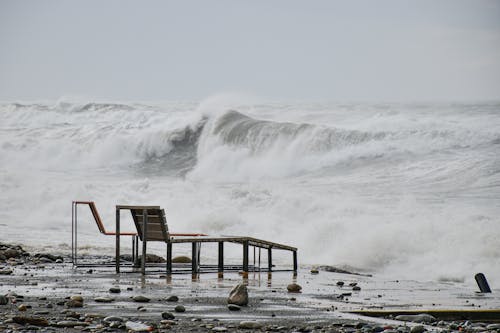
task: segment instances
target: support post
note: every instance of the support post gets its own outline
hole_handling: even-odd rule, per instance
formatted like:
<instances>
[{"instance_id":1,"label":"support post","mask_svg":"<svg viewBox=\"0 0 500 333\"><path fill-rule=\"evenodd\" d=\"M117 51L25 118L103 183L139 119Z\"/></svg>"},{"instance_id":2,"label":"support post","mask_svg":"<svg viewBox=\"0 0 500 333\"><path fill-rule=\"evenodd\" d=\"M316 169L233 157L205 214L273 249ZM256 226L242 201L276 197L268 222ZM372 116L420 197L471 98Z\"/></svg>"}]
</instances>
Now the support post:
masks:
<instances>
[{"instance_id":1,"label":"support post","mask_svg":"<svg viewBox=\"0 0 500 333\"><path fill-rule=\"evenodd\" d=\"M137 236L133 236L131 237L132 243L132 264L134 263L136 258L135 257L135 237Z\"/></svg>"},{"instance_id":2,"label":"support post","mask_svg":"<svg viewBox=\"0 0 500 333\"><path fill-rule=\"evenodd\" d=\"M142 249L141 271L142 275L145 275L146 254L147 242L147 209L143 209L143 220Z\"/></svg>"},{"instance_id":3,"label":"support post","mask_svg":"<svg viewBox=\"0 0 500 333\"><path fill-rule=\"evenodd\" d=\"M296 274L298 268L297 255L297 251L293 251L293 270Z\"/></svg>"},{"instance_id":4,"label":"support post","mask_svg":"<svg viewBox=\"0 0 500 333\"><path fill-rule=\"evenodd\" d=\"M196 242L192 242L192 274L194 275L198 273L198 243Z\"/></svg>"},{"instance_id":5,"label":"support post","mask_svg":"<svg viewBox=\"0 0 500 333\"><path fill-rule=\"evenodd\" d=\"M222 242L218 242L218 274L220 278L224 271L224 242L220 241Z\"/></svg>"},{"instance_id":6,"label":"support post","mask_svg":"<svg viewBox=\"0 0 500 333\"><path fill-rule=\"evenodd\" d=\"M116 211L116 219L115 234L116 232L115 238L116 242L115 247L115 261L116 273L120 273L120 210L117 206Z\"/></svg>"},{"instance_id":7,"label":"support post","mask_svg":"<svg viewBox=\"0 0 500 333\"><path fill-rule=\"evenodd\" d=\"M167 274L172 274L172 244L173 243L169 242L167 244L167 263L166 267L167 271Z\"/></svg>"},{"instance_id":8,"label":"support post","mask_svg":"<svg viewBox=\"0 0 500 333\"><path fill-rule=\"evenodd\" d=\"M243 271L244 273L248 273L248 269L249 253L249 244L248 240L244 240L246 241L243 241Z\"/></svg>"},{"instance_id":9,"label":"support post","mask_svg":"<svg viewBox=\"0 0 500 333\"><path fill-rule=\"evenodd\" d=\"M75 238L74 242L75 250L75 258L74 265L77 266L77 233L77 208L75 204L75 206Z\"/></svg>"},{"instance_id":10,"label":"support post","mask_svg":"<svg viewBox=\"0 0 500 333\"><path fill-rule=\"evenodd\" d=\"M268 250L268 272L272 272L272 247L269 247Z\"/></svg>"}]
</instances>

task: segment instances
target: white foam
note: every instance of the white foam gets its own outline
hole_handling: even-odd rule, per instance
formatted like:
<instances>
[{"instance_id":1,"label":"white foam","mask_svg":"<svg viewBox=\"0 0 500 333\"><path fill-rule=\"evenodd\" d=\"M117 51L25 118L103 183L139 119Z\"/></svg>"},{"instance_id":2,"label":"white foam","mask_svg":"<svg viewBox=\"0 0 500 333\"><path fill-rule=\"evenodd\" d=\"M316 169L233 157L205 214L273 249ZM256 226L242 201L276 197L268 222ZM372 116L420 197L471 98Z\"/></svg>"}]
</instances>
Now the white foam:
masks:
<instances>
[{"instance_id":1,"label":"white foam","mask_svg":"<svg viewBox=\"0 0 500 333\"><path fill-rule=\"evenodd\" d=\"M194 231L223 234L247 234L299 246L300 263L344 265L401 278L468 281L479 271L485 273L492 285L500 283L500 249L497 242L500 237L500 155L498 151L500 134L500 117L496 106L433 105L424 108L415 106L310 105L263 104L243 105L217 98L194 108L192 103L156 105L70 103L61 101L54 105L0 106L0 231L3 241L13 240L27 244L65 249L70 242L70 202L75 199L95 201L108 228L113 230L114 204L159 204L166 208L170 229L174 231ZM96 227L82 210L81 243L90 251L113 250L112 240L98 235ZM217 125L235 106L249 117L251 133L228 134L230 130L242 130L232 122L217 132ZM205 116L209 119L194 150L180 150L175 141L202 126ZM169 168L178 167L173 159L185 158L193 154L185 176L169 172ZM224 111L210 112L219 108L222 102Z\"/></svg>"}]
</instances>

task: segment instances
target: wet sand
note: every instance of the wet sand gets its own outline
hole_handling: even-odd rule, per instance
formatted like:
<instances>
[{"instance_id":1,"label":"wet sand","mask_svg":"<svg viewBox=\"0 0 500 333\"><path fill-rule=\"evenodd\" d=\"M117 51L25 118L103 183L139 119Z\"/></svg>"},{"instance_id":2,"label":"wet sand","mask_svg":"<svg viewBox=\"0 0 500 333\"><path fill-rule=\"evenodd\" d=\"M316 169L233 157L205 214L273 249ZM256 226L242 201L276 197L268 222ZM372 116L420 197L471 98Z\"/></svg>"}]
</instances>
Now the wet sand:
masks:
<instances>
[{"instance_id":1,"label":"wet sand","mask_svg":"<svg viewBox=\"0 0 500 333\"><path fill-rule=\"evenodd\" d=\"M159 332L259 331L306 332L387 332L450 331L498 331L492 320L475 323L466 320L444 321L437 319L427 323L406 322L392 318L372 318L350 313L359 310L415 310L419 311L444 309L463 310L500 309L500 298L497 293L485 294L476 293L476 286L459 283L447 283L387 280L374 277L335 273L320 270L318 274L312 274L309 267L302 267L296 276L292 272L250 273L246 280L237 272L225 273L222 279L214 273L201 274L194 278L189 274L173 274L170 278L161 272L148 274L144 277L128 268L124 269L125 273L115 274L113 268L73 268L65 257L63 263L15 262L0 264L3 270L12 270L12 274L0 275L0 295L7 295L8 304L0 305L0 331L89 331L93 332L126 331L126 322L143 323ZM248 285L249 303L238 311L230 311L227 306L227 298L231 289L242 282ZM41 325L17 324L14 319L33 317L47 319L48 326ZM291 283L297 283L303 287L301 293L289 293L286 286ZM71 307L70 296L83 298L82 307ZM120 319L113 324L102 319L114 315ZM149 302L134 302L134 296L145 296ZM186 312L176 312L177 305L182 305ZM120 288L120 293L111 293L109 288ZM178 301L168 301L169 296L178 296ZM356 291L348 284L354 284L361 289Z\"/></svg>"}]
</instances>

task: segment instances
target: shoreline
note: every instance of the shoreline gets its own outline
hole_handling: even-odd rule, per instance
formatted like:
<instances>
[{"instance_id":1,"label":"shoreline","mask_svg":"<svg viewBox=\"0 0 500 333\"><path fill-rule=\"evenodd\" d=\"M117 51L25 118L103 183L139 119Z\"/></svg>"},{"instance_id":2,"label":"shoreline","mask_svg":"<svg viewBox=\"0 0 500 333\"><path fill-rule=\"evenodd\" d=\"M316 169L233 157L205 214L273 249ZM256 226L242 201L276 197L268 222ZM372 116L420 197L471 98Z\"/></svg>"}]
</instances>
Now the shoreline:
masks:
<instances>
[{"instance_id":1,"label":"shoreline","mask_svg":"<svg viewBox=\"0 0 500 333\"><path fill-rule=\"evenodd\" d=\"M402 321L400 317L372 318L350 312L364 310L414 310L416 314L431 310L452 309L466 311L492 309L500 309L500 297L493 293L489 295L475 293L475 286L468 290L453 283L423 283L415 281L386 281L370 276L351 275L320 270L318 274L312 274L308 268L300 268L296 277L293 272L249 273L247 280L236 273L225 273L223 278L218 278L216 273L201 274L194 280L190 274L173 274L170 278L163 273L152 273L143 277L138 273L127 273L115 274L113 268L85 268L73 269L67 258L49 254L38 254L32 255L20 252L18 258L0 262L0 270L7 274L0 275L0 296L7 300L7 304L0 305L0 330L20 332L31 332L35 330L42 332L60 331L71 332L127 332L127 321L138 325L145 324L156 332L171 332L250 331L378 333L441 331L500 331L500 325L489 321L475 322L463 320L450 321L427 317L414 321ZM248 306L242 306L239 311L230 311L226 302L232 287L242 282L247 285L249 296ZM32 317L46 319L41 325L15 323ZM289 293L286 286L291 283L299 283L302 287L301 293ZM139 302L133 298L141 296L147 298L148 302ZM356 283L360 290L354 290L348 285ZM184 312L176 312L175 307L184 306ZM103 320L110 317L119 317L116 321ZM83 302L75 305L71 297ZM177 301L168 300L172 296L177 296Z\"/></svg>"}]
</instances>

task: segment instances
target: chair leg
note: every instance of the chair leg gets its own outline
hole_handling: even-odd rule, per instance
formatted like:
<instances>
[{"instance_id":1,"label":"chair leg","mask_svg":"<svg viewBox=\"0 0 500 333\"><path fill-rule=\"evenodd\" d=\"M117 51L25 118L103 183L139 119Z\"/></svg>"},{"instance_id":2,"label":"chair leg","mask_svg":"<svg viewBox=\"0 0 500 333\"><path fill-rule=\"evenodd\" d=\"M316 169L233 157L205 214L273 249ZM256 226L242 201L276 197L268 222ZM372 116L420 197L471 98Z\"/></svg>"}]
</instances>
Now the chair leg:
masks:
<instances>
[{"instance_id":1,"label":"chair leg","mask_svg":"<svg viewBox=\"0 0 500 333\"><path fill-rule=\"evenodd\" d=\"M147 229L147 211L145 208L143 211L143 237L142 252L141 271L142 275L145 275L146 253L147 241L147 234L148 236Z\"/></svg>"}]
</instances>

